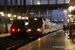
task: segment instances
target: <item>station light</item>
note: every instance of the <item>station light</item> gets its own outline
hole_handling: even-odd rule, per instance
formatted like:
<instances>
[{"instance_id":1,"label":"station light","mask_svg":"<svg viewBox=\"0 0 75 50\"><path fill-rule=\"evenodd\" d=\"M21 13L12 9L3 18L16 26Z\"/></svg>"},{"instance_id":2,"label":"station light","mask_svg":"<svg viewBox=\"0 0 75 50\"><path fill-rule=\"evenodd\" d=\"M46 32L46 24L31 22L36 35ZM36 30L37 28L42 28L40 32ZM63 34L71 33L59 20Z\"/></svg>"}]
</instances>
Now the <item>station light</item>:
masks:
<instances>
[{"instance_id":1,"label":"station light","mask_svg":"<svg viewBox=\"0 0 75 50\"><path fill-rule=\"evenodd\" d=\"M13 16L16 17L16 15Z\"/></svg>"},{"instance_id":2,"label":"station light","mask_svg":"<svg viewBox=\"0 0 75 50\"><path fill-rule=\"evenodd\" d=\"M22 19L25 19L25 17L22 17Z\"/></svg>"},{"instance_id":3,"label":"station light","mask_svg":"<svg viewBox=\"0 0 75 50\"><path fill-rule=\"evenodd\" d=\"M68 17L71 17L73 15L68 15Z\"/></svg>"},{"instance_id":4,"label":"station light","mask_svg":"<svg viewBox=\"0 0 75 50\"><path fill-rule=\"evenodd\" d=\"M69 18L67 21L69 22Z\"/></svg>"},{"instance_id":5,"label":"station light","mask_svg":"<svg viewBox=\"0 0 75 50\"><path fill-rule=\"evenodd\" d=\"M0 12L1 16L4 16L4 13L2 12Z\"/></svg>"},{"instance_id":6,"label":"station light","mask_svg":"<svg viewBox=\"0 0 75 50\"><path fill-rule=\"evenodd\" d=\"M71 10L74 10L74 6L70 6L68 9L71 13Z\"/></svg>"},{"instance_id":7,"label":"station light","mask_svg":"<svg viewBox=\"0 0 75 50\"><path fill-rule=\"evenodd\" d=\"M30 18L26 17L24 18L28 20Z\"/></svg>"},{"instance_id":8,"label":"station light","mask_svg":"<svg viewBox=\"0 0 75 50\"><path fill-rule=\"evenodd\" d=\"M63 12L68 12L66 10Z\"/></svg>"},{"instance_id":9,"label":"station light","mask_svg":"<svg viewBox=\"0 0 75 50\"><path fill-rule=\"evenodd\" d=\"M21 19L21 16L19 16L18 19Z\"/></svg>"},{"instance_id":10,"label":"station light","mask_svg":"<svg viewBox=\"0 0 75 50\"><path fill-rule=\"evenodd\" d=\"M36 3L39 5L42 3L38 2Z\"/></svg>"},{"instance_id":11,"label":"station light","mask_svg":"<svg viewBox=\"0 0 75 50\"><path fill-rule=\"evenodd\" d=\"M57 21L56 19L55 21Z\"/></svg>"},{"instance_id":12,"label":"station light","mask_svg":"<svg viewBox=\"0 0 75 50\"><path fill-rule=\"evenodd\" d=\"M34 18L34 20L37 20L37 18Z\"/></svg>"},{"instance_id":13,"label":"station light","mask_svg":"<svg viewBox=\"0 0 75 50\"><path fill-rule=\"evenodd\" d=\"M65 21L63 19L60 21Z\"/></svg>"},{"instance_id":14,"label":"station light","mask_svg":"<svg viewBox=\"0 0 75 50\"><path fill-rule=\"evenodd\" d=\"M8 13L8 17L11 17L11 15L12 14Z\"/></svg>"}]
</instances>

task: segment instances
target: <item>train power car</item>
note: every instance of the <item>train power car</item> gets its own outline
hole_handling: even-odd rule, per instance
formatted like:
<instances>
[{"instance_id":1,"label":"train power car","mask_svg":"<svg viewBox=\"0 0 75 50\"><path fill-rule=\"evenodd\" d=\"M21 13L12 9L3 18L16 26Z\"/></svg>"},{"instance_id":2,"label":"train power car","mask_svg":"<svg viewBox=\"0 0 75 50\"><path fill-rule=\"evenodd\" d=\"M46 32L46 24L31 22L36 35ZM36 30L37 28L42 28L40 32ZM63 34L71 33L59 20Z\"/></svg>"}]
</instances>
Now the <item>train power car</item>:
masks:
<instances>
[{"instance_id":1,"label":"train power car","mask_svg":"<svg viewBox=\"0 0 75 50\"><path fill-rule=\"evenodd\" d=\"M26 20L14 20L11 26L10 30L11 36L15 38L16 37L24 37L22 36L27 37L27 34L25 26L26 27L25 25L28 24L24 21Z\"/></svg>"},{"instance_id":2,"label":"train power car","mask_svg":"<svg viewBox=\"0 0 75 50\"><path fill-rule=\"evenodd\" d=\"M37 38L43 35L53 31L52 27L54 27L54 23L51 23L50 20L42 18L30 18L29 20L29 24L27 26L27 30L26 30L29 37L31 39Z\"/></svg>"}]
</instances>

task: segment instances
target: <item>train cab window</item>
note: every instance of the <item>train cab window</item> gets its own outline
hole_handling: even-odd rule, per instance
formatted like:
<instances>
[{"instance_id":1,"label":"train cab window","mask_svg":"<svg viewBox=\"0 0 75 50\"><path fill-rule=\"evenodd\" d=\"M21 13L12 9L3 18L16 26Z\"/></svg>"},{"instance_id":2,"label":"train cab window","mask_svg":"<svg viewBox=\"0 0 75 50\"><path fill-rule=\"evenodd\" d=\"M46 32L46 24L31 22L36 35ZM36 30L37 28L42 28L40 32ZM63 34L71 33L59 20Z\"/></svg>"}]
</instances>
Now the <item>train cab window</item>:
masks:
<instances>
[{"instance_id":1,"label":"train cab window","mask_svg":"<svg viewBox=\"0 0 75 50\"><path fill-rule=\"evenodd\" d=\"M29 24L42 24L42 22L40 21L33 21L29 22Z\"/></svg>"},{"instance_id":2,"label":"train cab window","mask_svg":"<svg viewBox=\"0 0 75 50\"><path fill-rule=\"evenodd\" d=\"M23 23L15 23L14 21L13 25L23 25Z\"/></svg>"},{"instance_id":3,"label":"train cab window","mask_svg":"<svg viewBox=\"0 0 75 50\"><path fill-rule=\"evenodd\" d=\"M22 21L13 21L13 24L11 25L24 25L24 22Z\"/></svg>"}]
</instances>

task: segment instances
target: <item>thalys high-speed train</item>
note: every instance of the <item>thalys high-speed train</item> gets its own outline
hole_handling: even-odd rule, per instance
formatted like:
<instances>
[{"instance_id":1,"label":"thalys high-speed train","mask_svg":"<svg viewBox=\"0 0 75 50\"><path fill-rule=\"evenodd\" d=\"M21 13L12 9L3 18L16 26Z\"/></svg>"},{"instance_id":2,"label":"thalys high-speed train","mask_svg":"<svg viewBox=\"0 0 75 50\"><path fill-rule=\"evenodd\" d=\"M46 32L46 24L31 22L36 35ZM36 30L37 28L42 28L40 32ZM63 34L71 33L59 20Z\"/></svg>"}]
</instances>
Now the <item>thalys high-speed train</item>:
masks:
<instances>
[{"instance_id":1,"label":"thalys high-speed train","mask_svg":"<svg viewBox=\"0 0 75 50\"><path fill-rule=\"evenodd\" d=\"M28 37L31 39L37 38L43 35L48 33L59 29L59 25L58 25L55 23L50 22L50 20L49 19L41 18L30 18L28 22L30 23L27 25L27 29L26 29Z\"/></svg>"}]
</instances>

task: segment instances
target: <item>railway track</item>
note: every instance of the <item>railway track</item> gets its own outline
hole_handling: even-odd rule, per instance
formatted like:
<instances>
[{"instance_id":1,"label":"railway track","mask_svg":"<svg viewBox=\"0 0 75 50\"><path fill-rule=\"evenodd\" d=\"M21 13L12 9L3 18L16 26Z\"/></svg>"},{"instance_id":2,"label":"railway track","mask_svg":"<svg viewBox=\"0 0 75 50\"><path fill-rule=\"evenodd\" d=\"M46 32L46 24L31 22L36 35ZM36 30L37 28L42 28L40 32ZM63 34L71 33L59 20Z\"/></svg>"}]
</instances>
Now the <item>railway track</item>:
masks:
<instances>
[{"instance_id":1,"label":"railway track","mask_svg":"<svg viewBox=\"0 0 75 50\"><path fill-rule=\"evenodd\" d=\"M0 38L0 50L11 50L9 49L13 50L17 50L18 48L23 46L37 39L31 40L28 38L22 38L18 39L20 38L14 39L10 36L11 37L6 37ZM55 30L55 32L56 32L56 31ZM47 35L47 34L46 33L46 35Z\"/></svg>"}]
</instances>

